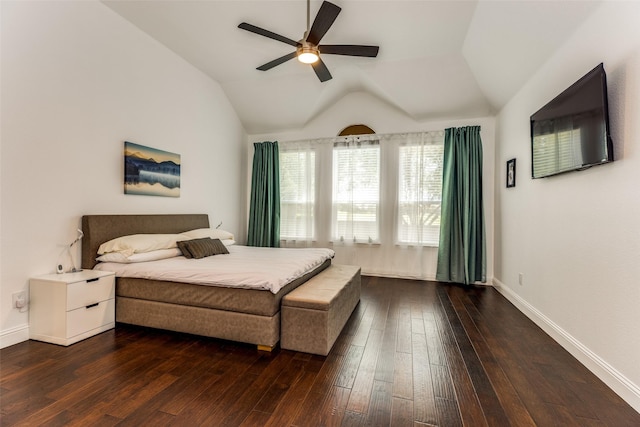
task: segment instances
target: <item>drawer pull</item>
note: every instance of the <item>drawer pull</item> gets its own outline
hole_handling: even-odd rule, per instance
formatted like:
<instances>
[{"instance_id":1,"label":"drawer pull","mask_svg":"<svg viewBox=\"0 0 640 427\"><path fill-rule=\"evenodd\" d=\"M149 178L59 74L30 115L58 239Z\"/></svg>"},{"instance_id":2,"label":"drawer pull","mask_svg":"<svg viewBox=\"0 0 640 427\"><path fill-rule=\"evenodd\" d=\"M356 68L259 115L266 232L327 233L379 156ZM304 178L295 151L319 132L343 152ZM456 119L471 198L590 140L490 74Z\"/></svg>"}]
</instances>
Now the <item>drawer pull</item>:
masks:
<instances>
[{"instance_id":1,"label":"drawer pull","mask_svg":"<svg viewBox=\"0 0 640 427\"><path fill-rule=\"evenodd\" d=\"M84 308L89 309L95 307L99 305L99 303L95 303L93 304L88 305Z\"/></svg>"},{"instance_id":2,"label":"drawer pull","mask_svg":"<svg viewBox=\"0 0 640 427\"><path fill-rule=\"evenodd\" d=\"M94 282L99 280L99 278L93 278L91 279L87 279L86 281L87 283Z\"/></svg>"}]
</instances>

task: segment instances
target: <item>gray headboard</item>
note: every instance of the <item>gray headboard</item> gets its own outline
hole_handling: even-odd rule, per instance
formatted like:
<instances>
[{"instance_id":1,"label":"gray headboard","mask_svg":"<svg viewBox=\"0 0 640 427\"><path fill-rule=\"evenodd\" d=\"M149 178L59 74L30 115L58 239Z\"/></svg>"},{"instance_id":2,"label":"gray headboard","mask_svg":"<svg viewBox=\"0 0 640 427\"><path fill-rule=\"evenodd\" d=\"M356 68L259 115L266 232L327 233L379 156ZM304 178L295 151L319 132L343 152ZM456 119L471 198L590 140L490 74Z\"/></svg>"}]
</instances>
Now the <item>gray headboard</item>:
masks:
<instances>
[{"instance_id":1,"label":"gray headboard","mask_svg":"<svg viewBox=\"0 0 640 427\"><path fill-rule=\"evenodd\" d=\"M82 242L82 261L81 265L83 269L91 269L96 265L97 250L101 244L115 238L127 235L136 234L167 233L179 233L199 228L209 228L209 219L207 214L152 214L150 215L86 215L82 217L82 230L84 234Z\"/></svg>"}]
</instances>

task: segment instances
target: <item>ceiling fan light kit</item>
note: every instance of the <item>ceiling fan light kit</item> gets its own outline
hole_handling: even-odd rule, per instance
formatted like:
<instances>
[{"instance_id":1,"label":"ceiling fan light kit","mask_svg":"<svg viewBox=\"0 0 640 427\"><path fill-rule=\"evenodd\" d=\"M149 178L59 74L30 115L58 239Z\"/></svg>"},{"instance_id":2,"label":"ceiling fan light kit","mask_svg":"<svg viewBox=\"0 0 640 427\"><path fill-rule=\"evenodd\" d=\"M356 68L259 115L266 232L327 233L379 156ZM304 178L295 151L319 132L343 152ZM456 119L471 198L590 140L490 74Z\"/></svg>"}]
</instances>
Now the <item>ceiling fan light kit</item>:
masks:
<instances>
[{"instance_id":1,"label":"ceiling fan light kit","mask_svg":"<svg viewBox=\"0 0 640 427\"><path fill-rule=\"evenodd\" d=\"M298 47L296 52L298 61L307 64L313 64L319 60L319 53L317 48L311 45L306 42L302 42L302 46Z\"/></svg>"},{"instance_id":2,"label":"ceiling fan light kit","mask_svg":"<svg viewBox=\"0 0 640 427\"><path fill-rule=\"evenodd\" d=\"M310 29L309 24L310 0L307 0L307 29L302 40L296 41L256 26L244 22L238 25L239 28L296 47L296 51L271 61L258 67L257 70L266 71L295 57L302 63L310 64L321 82L329 80L333 77L320 57L320 53L364 57L377 57L379 46L355 45L319 45L320 41L332 25L342 9L334 4L327 1L323 2Z\"/></svg>"}]
</instances>

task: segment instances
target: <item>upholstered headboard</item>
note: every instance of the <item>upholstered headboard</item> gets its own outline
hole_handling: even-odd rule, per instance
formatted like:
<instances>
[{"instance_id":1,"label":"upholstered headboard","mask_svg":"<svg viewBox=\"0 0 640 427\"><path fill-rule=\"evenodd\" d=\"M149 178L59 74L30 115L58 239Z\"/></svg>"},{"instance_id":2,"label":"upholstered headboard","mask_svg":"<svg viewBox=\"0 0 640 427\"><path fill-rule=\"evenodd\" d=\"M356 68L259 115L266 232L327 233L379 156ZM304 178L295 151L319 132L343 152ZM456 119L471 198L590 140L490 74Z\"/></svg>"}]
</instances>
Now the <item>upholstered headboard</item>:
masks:
<instances>
[{"instance_id":1,"label":"upholstered headboard","mask_svg":"<svg viewBox=\"0 0 640 427\"><path fill-rule=\"evenodd\" d=\"M96 265L97 250L101 244L115 238L127 235L136 234L167 233L179 233L199 228L206 228L210 226L207 214L154 214L150 215L86 215L82 217L82 230L84 234L82 242L82 261L81 265L83 269L91 269Z\"/></svg>"}]
</instances>

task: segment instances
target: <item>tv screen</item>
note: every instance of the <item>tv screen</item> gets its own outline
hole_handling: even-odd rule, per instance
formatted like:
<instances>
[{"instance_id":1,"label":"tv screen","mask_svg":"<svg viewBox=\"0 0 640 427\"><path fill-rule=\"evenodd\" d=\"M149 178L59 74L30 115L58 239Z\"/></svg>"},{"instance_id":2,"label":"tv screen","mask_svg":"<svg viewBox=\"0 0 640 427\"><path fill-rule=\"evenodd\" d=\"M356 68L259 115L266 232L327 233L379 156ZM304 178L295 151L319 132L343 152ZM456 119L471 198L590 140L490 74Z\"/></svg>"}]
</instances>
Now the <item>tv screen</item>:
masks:
<instances>
[{"instance_id":1,"label":"tv screen","mask_svg":"<svg viewBox=\"0 0 640 427\"><path fill-rule=\"evenodd\" d=\"M609 129L606 74L602 63L592 70L531 116L532 178L541 178L581 169L614 161L612 142Z\"/></svg>"}]
</instances>

